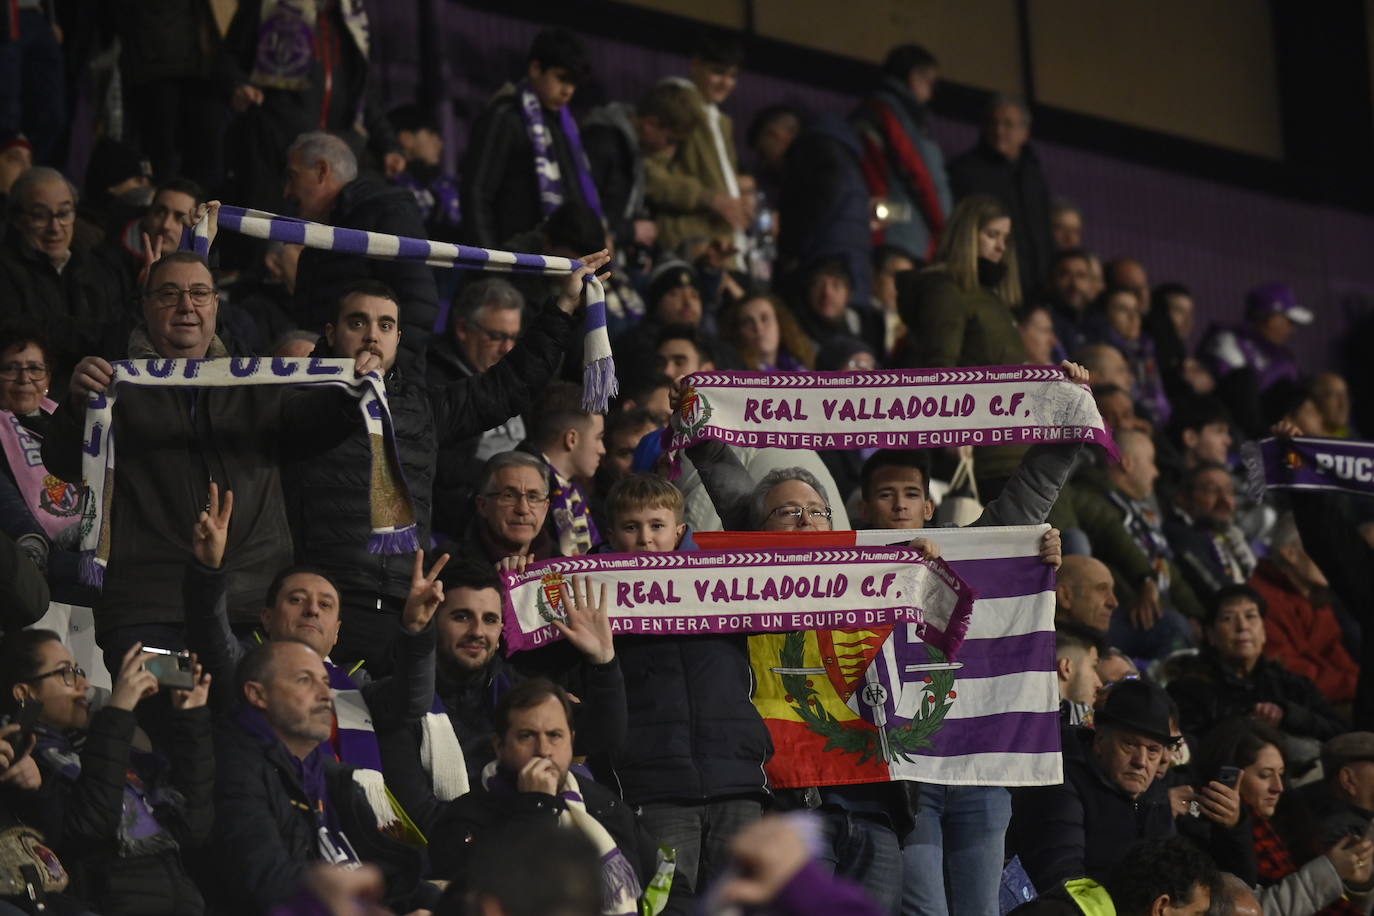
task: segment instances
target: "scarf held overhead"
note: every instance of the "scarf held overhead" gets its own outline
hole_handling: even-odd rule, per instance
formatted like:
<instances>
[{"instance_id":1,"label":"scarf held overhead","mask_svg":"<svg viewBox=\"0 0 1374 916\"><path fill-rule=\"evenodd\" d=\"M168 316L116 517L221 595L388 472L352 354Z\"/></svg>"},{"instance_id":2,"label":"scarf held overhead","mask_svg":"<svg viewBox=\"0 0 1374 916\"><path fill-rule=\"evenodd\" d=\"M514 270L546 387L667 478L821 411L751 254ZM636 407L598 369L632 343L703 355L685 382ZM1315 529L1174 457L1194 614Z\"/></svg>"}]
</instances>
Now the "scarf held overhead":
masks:
<instances>
[{"instance_id":1,"label":"scarf held overhead","mask_svg":"<svg viewBox=\"0 0 1374 916\"><path fill-rule=\"evenodd\" d=\"M522 572L504 571L505 634L508 654L540 646L562 637L553 622L566 619L563 590L574 576L588 575L592 584L608 584L608 614L613 632L682 635L809 630L909 622L950 657L956 654L969 621L973 599L972 591L941 559L927 560L906 547L872 547L868 548L605 554L532 563Z\"/></svg>"},{"instance_id":2,"label":"scarf held overhead","mask_svg":"<svg viewBox=\"0 0 1374 916\"><path fill-rule=\"evenodd\" d=\"M1006 366L973 368L791 374L740 372L706 372L687 376L678 410L673 417L669 447L675 453L707 438L738 446L844 450L871 448L901 449L972 445L1010 445L1041 442L1085 441L1100 444L1114 461L1118 451L1088 388L1070 382L1060 368L1044 366Z\"/></svg>"},{"instance_id":3,"label":"scarf held overhead","mask_svg":"<svg viewBox=\"0 0 1374 916\"><path fill-rule=\"evenodd\" d=\"M859 626L842 630L753 635L747 642L756 686L752 701L770 731L775 751L766 768L771 786L783 788L912 780L959 786L1036 786L1062 783L1058 687L1055 666L1055 571L1039 558L1039 544L1048 525L1030 526L817 532L701 532L696 535L702 548L744 550L880 545L922 537L938 542L945 562L977 595L957 660L910 623Z\"/></svg>"},{"instance_id":4,"label":"scarf held overhead","mask_svg":"<svg viewBox=\"0 0 1374 916\"><path fill-rule=\"evenodd\" d=\"M419 262L438 267L567 277L583 265L578 261L567 258L502 251L331 226L250 209L222 205L218 214L217 227L255 238L374 258ZM591 274L584 279L586 310L583 355L584 361L583 406L590 411L603 412L618 389L606 320L605 292L599 280ZM206 256L210 243L208 216L193 228L193 250Z\"/></svg>"},{"instance_id":5,"label":"scarf held overhead","mask_svg":"<svg viewBox=\"0 0 1374 916\"><path fill-rule=\"evenodd\" d=\"M1374 443L1338 439L1299 437L1290 439L1270 438L1257 443L1246 443L1241 451L1250 490L1259 499L1265 489L1318 490L1338 491L1369 496L1374 494Z\"/></svg>"},{"instance_id":6,"label":"scarf held overhead","mask_svg":"<svg viewBox=\"0 0 1374 916\"><path fill-rule=\"evenodd\" d=\"M114 361L112 382L104 393L91 393L87 403L82 461L85 501L81 519L82 581L100 587L110 555L110 519L113 512L116 432L115 407L121 386L187 389L272 385L310 386L327 385L342 387L359 396L359 405L370 442L372 455L371 528L369 551L390 554L413 552L418 546L414 509L401 472L385 385L376 373L355 379L351 358L277 358L251 357L219 359L157 359Z\"/></svg>"}]
</instances>

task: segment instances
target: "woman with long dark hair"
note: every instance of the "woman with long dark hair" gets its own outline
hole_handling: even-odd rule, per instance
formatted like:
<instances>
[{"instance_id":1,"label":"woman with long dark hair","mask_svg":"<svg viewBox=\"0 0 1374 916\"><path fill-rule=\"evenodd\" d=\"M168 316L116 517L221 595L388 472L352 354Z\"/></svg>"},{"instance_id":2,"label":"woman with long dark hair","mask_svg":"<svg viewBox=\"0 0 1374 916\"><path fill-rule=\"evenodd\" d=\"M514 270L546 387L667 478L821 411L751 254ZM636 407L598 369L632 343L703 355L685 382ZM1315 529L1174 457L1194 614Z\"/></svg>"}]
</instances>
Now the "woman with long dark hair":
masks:
<instances>
[{"instance_id":1,"label":"woman with long dark hair","mask_svg":"<svg viewBox=\"0 0 1374 916\"><path fill-rule=\"evenodd\" d=\"M1204 782L1234 776L1243 807L1242 823L1249 823L1251 841L1238 860L1233 850L1213 848L1217 860L1252 885L1258 885L1265 911L1292 916L1367 914L1374 911L1374 842L1352 834L1327 844L1299 813L1286 817L1280 803L1286 791L1283 736L1271 727L1249 719L1234 719L1218 725L1208 737L1197 760L1196 775Z\"/></svg>"}]
</instances>

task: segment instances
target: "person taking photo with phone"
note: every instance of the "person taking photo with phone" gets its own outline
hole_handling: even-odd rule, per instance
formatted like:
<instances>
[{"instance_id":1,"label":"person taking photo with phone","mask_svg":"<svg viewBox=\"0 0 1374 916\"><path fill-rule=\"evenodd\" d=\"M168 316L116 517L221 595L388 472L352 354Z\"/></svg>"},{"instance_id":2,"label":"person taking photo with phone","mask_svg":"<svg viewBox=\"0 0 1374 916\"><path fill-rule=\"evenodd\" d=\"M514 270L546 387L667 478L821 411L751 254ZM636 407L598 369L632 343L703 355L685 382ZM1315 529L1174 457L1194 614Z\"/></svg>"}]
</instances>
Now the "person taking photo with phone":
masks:
<instances>
[{"instance_id":1,"label":"person taking photo with phone","mask_svg":"<svg viewBox=\"0 0 1374 916\"><path fill-rule=\"evenodd\" d=\"M1212 831L1210 850L1220 867L1256 887L1265 912L1293 916L1374 912L1374 841L1365 832L1324 835L1302 801L1287 804L1286 765L1282 734L1262 722L1240 717L1220 724L1209 736L1197 759L1197 773L1204 781L1223 774L1224 766L1239 769L1236 786L1243 809L1237 832ZM1219 780L1204 784L1219 787ZM1337 779L1344 766L1337 766Z\"/></svg>"},{"instance_id":2,"label":"person taking photo with phone","mask_svg":"<svg viewBox=\"0 0 1374 916\"><path fill-rule=\"evenodd\" d=\"M93 709L91 684L57 634L44 629L8 633L0 643L0 712L23 722L37 705L32 752L42 782L6 793L7 806L26 824L39 830L72 877L68 891L101 915L136 914L143 916L198 916L206 909L201 894L183 866L183 853L208 841L213 821L214 762L210 713L205 704L211 679L193 659L194 686L189 690L171 690L172 719L169 744L146 752L147 741L136 737L135 707L161 689L140 643L135 644L124 654L109 697L99 709Z\"/></svg>"}]
</instances>

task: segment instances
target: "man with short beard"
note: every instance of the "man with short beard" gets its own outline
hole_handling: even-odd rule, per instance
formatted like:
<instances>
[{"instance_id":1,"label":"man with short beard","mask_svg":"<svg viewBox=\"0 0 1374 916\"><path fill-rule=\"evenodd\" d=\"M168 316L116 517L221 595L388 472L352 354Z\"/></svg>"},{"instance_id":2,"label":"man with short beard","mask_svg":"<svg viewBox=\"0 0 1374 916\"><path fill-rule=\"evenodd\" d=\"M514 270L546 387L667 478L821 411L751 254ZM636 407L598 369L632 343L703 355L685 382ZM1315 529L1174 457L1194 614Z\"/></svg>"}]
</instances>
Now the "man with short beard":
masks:
<instances>
[{"instance_id":1,"label":"man with short beard","mask_svg":"<svg viewBox=\"0 0 1374 916\"><path fill-rule=\"evenodd\" d=\"M1226 585L1244 583L1253 572L1257 561L1244 533L1236 523L1237 496L1234 478L1223 464L1199 463L1187 471L1175 496L1172 514L1165 519L1164 532L1186 578L1196 594L1209 595Z\"/></svg>"},{"instance_id":2,"label":"man with short beard","mask_svg":"<svg viewBox=\"0 0 1374 916\"><path fill-rule=\"evenodd\" d=\"M221 880L220 894L230 912L265 912L290 898L311 863L321 862L354 867L366 862L380 866L387 877L387 903L402 912L433 903L438 891L419 881L421 853L382 833L352 768L336 761L328 744L335 716L329 678L319 653L302 641L288 639L267 641L244 658L238 670L238 707L222 724L216 738L217 780L216 791L215 861Z\"/></svg>"},{"instance_id":3,"label":"man with short beard","mask_svg":"<svg viewBox=\"0 0 1374 916\"><path fill-rule=\"evenodd\" d=\"M483 767L494 757L491 743L493 707L507 691L527 678L498 652L503 626L501 579L490 565L468 561L447 567L438 577L445 595L435 616L438 645L435 687L460 740L473 785L477 785ZM625 737L627 711L624 679L603 609L578 607L565 633L576 652L557 652L558 659L568 662L576 658L563 677L581 701L574 706L573 721L577 735L578 754L616 750ZM548 658L549 650L538 655Z\"/></svg>"}]
</instances>

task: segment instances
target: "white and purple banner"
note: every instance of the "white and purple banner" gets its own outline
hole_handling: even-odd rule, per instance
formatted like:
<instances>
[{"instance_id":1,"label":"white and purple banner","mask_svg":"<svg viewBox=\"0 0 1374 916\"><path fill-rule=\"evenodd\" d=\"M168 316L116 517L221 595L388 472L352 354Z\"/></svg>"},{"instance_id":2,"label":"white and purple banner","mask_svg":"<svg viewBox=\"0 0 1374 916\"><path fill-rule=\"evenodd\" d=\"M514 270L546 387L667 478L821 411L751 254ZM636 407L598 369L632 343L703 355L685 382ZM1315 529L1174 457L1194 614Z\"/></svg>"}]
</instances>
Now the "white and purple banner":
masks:
<instances>
[{"instance_id":1,"label":"white and purple banner","mask_svg":"<svg viewBox=\"0 0 1374 916\"><path fill-rule=\"evenodd\" d=\"M1005 366L972 368L813 373L703 372L686 377L668 448L675 453L707 438L738 446L844 450L867 448L903 449L969 445L982 446L1081 441L1100 444L1115 461L1118 451L1088 388L1070 381L1061 368L1046 366Z\"/></svg>"},{"instance_id":2,"label":"white and purple banner","mask_svg":"<svg viewBox=\"0 0 1374 916\"><path fill-rule=\"evenodd\" d=\"M1034 786L1063 782L1054 640L1055 572L1039 558L1039 543L1048 525L811 533L703 532L696 536L704 546L745 549L813 544L882 545L922 537L938 542L943 559L976 594L969 625L956 659L911 626L857 626L841 630L755 635L748 642L756 683L754 703L770 730L776 752L766 768L773 788L915 780L947 785Z\"/></svg>"},{"instance_id":3,"label":"white and purple banner","mask_svg":"<svg viewBox=\"0 0 1374 916\"><path fill-rule=\"evenodd\" d=\"M563 637L553 623L565 618L564 591L573 576L587 576L595 584L607 584L612 631L629 634L676 635L776 632L906 624L948 655L956 655L968 625L974 595L943 560L926 560L908 547L859 548L772 549L626 554L601 554L532 563L524 572L505 571L505 635L508 653L532 649Z\"/></svg>"}]
</instances>

